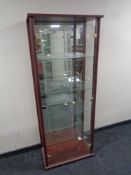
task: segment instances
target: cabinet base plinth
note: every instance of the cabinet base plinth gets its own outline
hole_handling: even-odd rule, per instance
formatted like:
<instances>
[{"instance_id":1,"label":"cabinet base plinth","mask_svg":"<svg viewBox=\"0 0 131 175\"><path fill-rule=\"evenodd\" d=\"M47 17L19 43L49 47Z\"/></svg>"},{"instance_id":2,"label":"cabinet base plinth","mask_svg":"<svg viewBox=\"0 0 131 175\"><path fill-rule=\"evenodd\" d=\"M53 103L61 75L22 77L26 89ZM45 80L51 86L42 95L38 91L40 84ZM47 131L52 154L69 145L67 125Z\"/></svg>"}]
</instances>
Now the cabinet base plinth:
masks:
<instances>
[{"instance_id":1,"label":"cabinet base plinth","mask_svg":"<svg viewBox=\"0 0 131 175\"><path fill-rule=\"evenodd\" d=\"M45 167L45 169L47 169L55 167L72 162L78 160L89 157L94 155L94 153L91 153L90 147L88 145L84 140L75 140L71 141L55 145L49 146L47 148L47 154L48 166Z\"/></svg>"}]
</instances>

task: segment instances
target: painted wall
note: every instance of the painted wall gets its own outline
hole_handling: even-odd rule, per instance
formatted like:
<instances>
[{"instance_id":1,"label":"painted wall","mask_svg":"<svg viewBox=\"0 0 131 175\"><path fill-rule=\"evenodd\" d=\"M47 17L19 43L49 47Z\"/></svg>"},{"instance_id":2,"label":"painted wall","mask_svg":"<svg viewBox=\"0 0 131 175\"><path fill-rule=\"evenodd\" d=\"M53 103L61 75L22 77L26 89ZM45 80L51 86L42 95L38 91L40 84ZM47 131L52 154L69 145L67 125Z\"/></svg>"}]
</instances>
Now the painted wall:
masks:
<instances>
[{"instance_id":1,"label":"painted wall","mask_svg":"<svg viewBox=\"0 0 131 175\"><path fill-rule=\"evenodd\" d=\"M0 0L0 153L7 152L39 143L39 137L34 95L29 52L26 28L26 13L59 13L82 14L102 14L105 16L102 20L101 30L98 77L97 99L96 108L96 128L125 120L131 119L131 106L130 108L131 100L131 57L131 36L130 32L131 26L131 1L129 0L124 1L122 0L81 0L30 0Z\"/></svg>"}]
</instances>

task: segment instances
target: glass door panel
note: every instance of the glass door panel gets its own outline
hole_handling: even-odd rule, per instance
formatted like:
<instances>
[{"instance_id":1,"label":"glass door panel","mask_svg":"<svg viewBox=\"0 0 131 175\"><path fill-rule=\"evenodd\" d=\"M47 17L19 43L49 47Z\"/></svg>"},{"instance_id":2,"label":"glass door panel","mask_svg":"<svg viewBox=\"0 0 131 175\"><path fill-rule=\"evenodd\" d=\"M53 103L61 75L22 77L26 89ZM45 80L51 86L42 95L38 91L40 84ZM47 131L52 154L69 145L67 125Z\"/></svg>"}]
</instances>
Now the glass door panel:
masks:
<instances>
[{"instance_id":1,"label":"glass door panel","mask_svg":"<svg viewBox=\"0 0 131 175\"><path fill-rule=\"evenodd\" d=\"M92 79L93 71L94 49L95 20L91 20L87 21L85 19L80 21L79 20L67 18L68 19L63 21L47 22L49 21L36 23L34 28L35 32L36 44L37 62L41 94L41 101L42 105L41 107L44 115L45 137L47 149L47 153L48 163L51 164L58 162L62 160L64 161L68 160L71 155L73 150L75 149L74 156L83 156L90 151L90 130L92 99ZM69 149L68 150L69 154L65 155L62 151L65 147ZM57 150L55 153L52 151Z\"/></svg>"},{"instance_id":2,"label":"glass door panel","mask_svg":"<svg viewBox=\"0 0 131 175\"><path fill-rule=\"evenodd\" d=\"M85 86L91 87L92 88L88 88L84 93L84 111L89 111L86 113L84 113L84 123L83 127L84 137L85 139L86 137L89 142L91 139L91 132L90 134L91 128L90 129L91 124L92 106L92 102L94 97L93 96L93 91L92 93L93 85L93 75L94 57L94 50L96 34L95 32L96 28L96 20L94 19L92 20L87 20L86 25L86 53L87 57L92 56L93 59L85 59Z\"/></svg>"}]
</instances>

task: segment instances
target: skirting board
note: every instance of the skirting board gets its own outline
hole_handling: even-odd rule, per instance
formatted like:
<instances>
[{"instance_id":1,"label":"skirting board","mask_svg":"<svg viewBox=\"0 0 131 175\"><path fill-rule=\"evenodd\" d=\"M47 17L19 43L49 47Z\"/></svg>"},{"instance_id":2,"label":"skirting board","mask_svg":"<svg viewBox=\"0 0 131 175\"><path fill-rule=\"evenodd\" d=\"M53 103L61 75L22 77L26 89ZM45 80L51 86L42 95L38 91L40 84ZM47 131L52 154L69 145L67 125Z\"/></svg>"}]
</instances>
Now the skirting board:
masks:
<instances>
[{"instance_id":1,"label":"skirting board","mask_svg":"<svg viewBox=\"0 0 131 175\"><path fill-rule=\"evenodd\" d=\"M95 132L99 132L102 131L116 127L122 126L123 125L130 124L131 123L131 119L124 121L112 124L102 127L98 128L95 129Z\"/></svg>"}]
</instances>

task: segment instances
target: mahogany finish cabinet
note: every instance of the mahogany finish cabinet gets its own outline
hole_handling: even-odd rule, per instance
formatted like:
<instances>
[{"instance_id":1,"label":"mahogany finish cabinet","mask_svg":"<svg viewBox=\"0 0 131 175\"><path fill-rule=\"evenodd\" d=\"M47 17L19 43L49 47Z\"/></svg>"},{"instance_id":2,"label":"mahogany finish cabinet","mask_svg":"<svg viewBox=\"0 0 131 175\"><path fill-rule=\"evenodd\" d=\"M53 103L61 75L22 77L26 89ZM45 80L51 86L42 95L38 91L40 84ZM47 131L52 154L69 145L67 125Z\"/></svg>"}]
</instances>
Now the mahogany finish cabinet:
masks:
<instances>
[{"instance_id":1,"label":"mahogany finish cabinet","mask_svg":"<svg viewBox=\"0 0 131 175\"><path fill-rule=\"evenodd\" d=\"M41 140L44 163L46 169L84 158L88 157L93 155L93 143L94 127L95 111L96 91L97 75L98 53L99 45L100 23L101 15L88 15L42 14L28 14L27 19L27 25L29 41L34 87L36 102L40 135Z\"/></svg>"}]
</instances>

